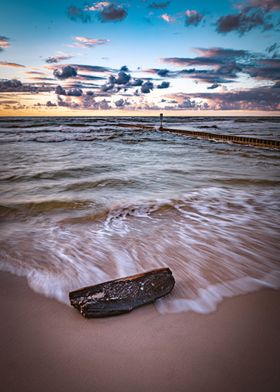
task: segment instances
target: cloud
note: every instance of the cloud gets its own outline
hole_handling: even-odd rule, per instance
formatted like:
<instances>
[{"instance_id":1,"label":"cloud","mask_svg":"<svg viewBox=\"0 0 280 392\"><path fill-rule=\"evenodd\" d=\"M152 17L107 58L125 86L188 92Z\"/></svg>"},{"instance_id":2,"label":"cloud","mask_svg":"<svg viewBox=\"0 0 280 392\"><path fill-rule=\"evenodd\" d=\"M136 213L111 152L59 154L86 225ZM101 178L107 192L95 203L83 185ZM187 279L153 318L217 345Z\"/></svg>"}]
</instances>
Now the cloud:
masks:
<instances>
[{"instance_id":1,"label":"cloud","mask_svg":"<svg viewBox=\"0 0 280 392\"><path fill-rule=\"evenodd\" d=\"M101 91L103 92L107 92L111 91L112 92L116 92L121 88L127 88L131 86L131 84L129 83L131 79L131 75L123 71L121 71L116 75L118 76L110 75L107 84L101 86ZM116 86L117 90L117 91L114 90Z\"/></svg>"},{"instance_id":2,"label":"cloud","mask_svg":"<svg viewBox=\"0 0 280 392\"><path fill-rule=\"evenodd\" d=\"M238 91L221 93L202 93L192 94L192 97L194 97L207 100L209 104L209 108L213 110L254 110L275 111L280 109L280 93L279 88L266 87L255 87L255 88Z\"/></svg>"},{"instance_id":3,"label":"cloud","mask_svg":"<svg viewBox=\"0 0 280 392\"><path fill-rule=\"evenodd\" d=\"M98 13L98 17L101 22L117 22L121 21L125 19L127 15L127 11L121 6L110 3L109 4L108 6L102 7Z\"/></svg>"},{"instance_id":4,"label":"cloud","mask_svg":"<svg viewBox=\"0 0 280 392\"><path fill-rule=\"evenodd\" d=\"M172 15L168 15L167 13L163 14L162 13L161 17L165 22L170 23L174 23L176 22L176 18L171 16Z\"/></svg>"},{"instance_id":5,"label":"cloud","mask_svg":"<svg viewBox=\"0 0 280 392\"><path fill-rule=\"evenodd\" d=\"M199 101L197 97L193 98L192 94L179 93L175 93L177 94L169 94L167 97L171 99L167 102L173 106L168 105L170 106L166 107L171 110L180 110L184 109L193 110L205 110L209 108L209 106L207 102L200 99Z\"/></svg>"},{"instance_id":6,"label":"cloud","mask_svg":"<svg viewBox=\"0 0 280 392\"><path fill-rule=\"evenodd\" d=\"M213 47L209 48L195 48L195 51L201 55L208 58L224 59L227 58L238 58L246 56L250 55L248 54L250 53L246 50L239 50L227 48Z\"/></svg>"},{"instance_id":7,"label":"cloud","mask_svg":"<svg viewBox=\"0 0 280 392\"><path fill-rule=\"evenodd\" d=\"M188 97L187 97L182 101L184 102L179 103L178 106L179 109L199 109L202 107L198 106L197 105L197 104L195 100L192 100Z\"/></svg>"},{"instance_id":8,"label":"cloud","mask_svg":"<svg viewBox=\"0 0 280 392\"><path fill-rule=\"evenodd\" d=\"M58 106L69 107L69 108L79 110L79 109L98 110L108 110L112 108L109 101L105 99L100 100L96 100L96 97L92 94L87 94L79 97L75 97L73 102L73 97L66 96L64 100L63 101L62 97L58 96Z\"/></svg>"},{"instance_id":9,"label":"cloud","mask_svg":"<svg viewBox=\"0 0 280 392\"><path fill-rule=\"evenodd\" d=\"M75 68L69 65L65 66L60 69L56 69L53 71L53 75L58 79L63 80L68 78L75 77L77 76L77 72Z\"/></svg>"},{"instance_id":10,"label":"cloud","mask_svg":"<svg viewBox=\"0 0 280 392\"><path fill-rule=\"evenodd\" d=\"M215 83L210 86L206 88L209 90L212 90L217 88L221 86L219 83Z\"/></svg>"},{"instance_id":11,"label":"cloud","mask_svg":"<svg viewBox=\"0 0 280 392\"><path fill-rule=\"evenodd\" d=\"M4 67L17 68L24 68L25 66L21 64L10 62L4 61L0 61L0 67Z\"/></svg>"},{"instance_id":12,"label":"cloud","mask_svg":"<svg viewBox=\"0 0 280 392\"><path fill-rule=\"evenodd\" d=\"M51 102L52 101L47 101L46 106L49 107L56 107L57 105L56 104Z\"/></svg>"},{"instance_id":13,"label":"cloud","mask_svg":"<svg viewBox=\"0 0 280 392\"><path fill-rule=\"evenodd\" d=\"M80 21L84 23L87 23L91 21L91 19L90 15L85 12L84 11L84 10L75 6L72 5L68 7L67 12L68 17L73 21Z\"/></svg>"},{"instance_id":14,"label":"cloud","mask_svg":"<svg viewBox=\"0 0 280 392\"><path fill-rule=\"evenodd\" d=\"M169 6L170 2L171 1L166 1L164 2L154 2L149 5L148 8L161 10L167 8Z\"/></svg>"},{"instance_id":15,"label":"cloud","mask_svg":"<svg viewBox=\"0 0 280 392\"><path fill-rule=\"evenodd\" d=\"M116 101L115 102L116 107L119 108L123 108L131 104L128 101L121 98L122 99L120 99Z\"/></svg>"},{"instance_id":16,"label":"cloud","mask_svg":"<svg viewBox=\"0 0 280 392\"><path fill-rule=\"evenodd\" d=\"M272 55L273 59L274 58L280 57L280 53L279 48L280 50L280 45L279 43L275 43L271 45L267 48L266 47L266 52Z\"/></svg>"},{"instance_id":17,"label":"cloud","mask_svg":"<svg viewBox=\"0 0 280 392\"><path fill-rule=\"evenodd\" d=\"M66 95L66 91L65 90L62 86L58 85L57 87L56 85L55 92L57 95Z\"/></svg>"},{"instance_id":18,"label":"cloud","mask_svg":"<svg viewBox=\"0 0 280 392\"><path fill-rule=\"evenodd\" d=\"M83 93L81 89L77 88L72 88L74 89L70 89L67 91L67 95L70 96L79 97L83 95Z\"/></svg>"},{"instance_id":19,"label":"cloud","mask_svg":"<svg viewBox=\"0 0 280 392\"><path fill-rule=\"evenodd\" d=\"M150 93L153 88L154 87L152 82L148 81L146 81L146 82L142 84L141 88L141 92L145 94Z\"/></svg>"},{"instance_id":20,"label":"cloud","mask_svg":"<svg viewBox=\"0 0 280 392\"><path fill-rule=\"evenodd\" d=\"M138 86L138 87L142 85L144 82L142 79L134 78L136 79L132 79L134 80L130 82L130 86L135 87L133 86Z\"/></svg>"},{"instance_id":21,"label":"cloud","mask_svg":"<svg viewBox=\"0 0 280 392\"><path fill-rule=\"evenodd\" d=\"M37 84L39 83L34 84L28 83L30 84L25 84L20 81L16 79L1 79L0 82L0 92L24 92L31 93L46 92L54 90L51 86L47 86L43 83L44 84Z\"/></svg>"},{"instance_id":22,"label":"cloud","mask_svg":"<svg viewBox=\"0 0 280 392\"><path fill-rule=\"evenodd\" d=\"M250 0L249 2L252 6L256 7L260 7L268 11L275 11L280 10L280 1L278 0Z\"/></svg>"},{"instance_id":23,"label":"cloud","mask_svg":"<svg viewBox=\"0 0 280 392\"><path fill-rule=\"evenodd\" d=\"M161 77L168 77L172 75L172 72L170 70L166 69L156 69L152 68L154 69L149 69L144 72L155 74Z\"/></svg>"},{"instance_id":24,"label":"cloud","mask_svg":"<svg viewBox=\"0 0 280 392\"><path fill-rule=\"evenodd\" d=\"M217 31L224 34L235 31L242 35L247 32L255 28L262 28L263 31L272 29L274 26L272 22L272 17L271 12L276 11L280 9L280 0L248 0L238 8L240 9L239 13L226 15L219 18L216 25Z\"/></svg>"},{"instance_id":25,"label":"cloud","mask_svg":"<svg viewBox=\"0 0 280 392\"><path fill-rule=\"evenodd\" d=\"M204 19L204 15L195 10L188 10L185 12L186 16L185 24L188 26L192 25L194 26L198 26L203 19Z\"/></svg>"},{"instance_id":26,"label":"cloud","mask_svg":"<svg viewBox=\"0 0 280 392\"><path fill-rule=\"evenodd\" d=\"M8 37L4 36L0 36L0 51L4 51L3 50L8 48L10 46L9 41L10 41Z\"/></svg>"},{"instance_id":27,"label":"cloud","mask_svg":"<svg viewBox=\"0 0 280 392\"><path fill-rule=\"evenodd\" d=\"M261 59L257 60L254 64L248 64L244 69L244 71L252 77L261 80L270 80L275 81L280 80L280 59L272 58L274 59Z\"/></svg>"},{"instance_id":28,"label":"cloud","mask_svg":"<svg viewBox=\"0 0 280 392\"><path fill-rule=\"evenodd\" d=\"M84 74L80 74L76 76L76 79L81 80L87 81L98 80L106 80L106 78L98 76L86 74L82 75Z\"/></svg>"},{"instance_id":29,"label":"cloud","mask_svg":"<svg viewBox=\"0 0 280 392\"><path fill-rule=\"evenodd\" d=\"M92 48L98 46L107 44L110 41L106 39L100 39L90 38L81 36L77 36L73 38L76 42L71 46L83 48Z\"/></svg>"},{"instance_id":30,"label":"cloud","mask_svg":"<svg viewBox=\"0 0 280 392\"><path fill-rule=\"evenodd\" d=\"M237 50L225 48L220 48L215 47L211 48L196 48L195 51L200 55L193 58L180 58L176 57L163 59L164 62L170 63L176 66L183 66L200 67L201 68L192 68L183 69L168 75L171 76L181 76L188 77L194 80L212 84L231 83L236 80L241 72L248 73L248 68L251 63L252 67L256 65L256 60L255 55L245 50ZM206 69L201 69L202 66Z\"/></svg>"},{"instance_id":31,"label":"cloud","mask_svg":"<svg viewBox=\"0 0 280 392\"><path fill-rule=\"evenodd\" d=\"M164 81L159 85L156 87L159 89L164 89L169 88L170 84L169 82Z\"/></svg>"},{"instance_id":32,"label":"cloud","mask_svg":"<svg viewBox=\"0 0 280 392\"><path fill-rule=\"evenodd\" d=\"M101 10L105 7L109 6L110 4L110 2L104 1L100 2L98 2L90 6L86 6L85 9L87 11L97 11Z\"/></svg>"},{"instance_id":33,"label":"cloud","mask_svg":"<svg viewBox=\"0 0 280 392\"><path fill-rule=\"evenodd\" d=\"M125 71L121 71L118 73L118 77L115 79L115 83L121 85L121 84L125 84L129 82L131 78L131 76L127 73L123 72Z\"/></svg>"},{"instance_id":34,"label":"cloud","mask_svg":"<svg viewBox=\"0 0 280 392\"><path fill-rule=\"evenodd\" d=\"M92 65L76 64L72 64L70 65L79 71L92 72L103 73L112 72L112 69L107 67Z\"/></svg>"},{"instance_id":35,"label":"cloud","mask_svg":"<svg viewBox=\"0 0 280 392\"><path fill-rule=\"evenodd\" d=\"M55 56L51 56L45 59L46 63L51 63L49 64L56 63L66 60L71 59L73 56L69 54L60 54Z\"/></svg>"},{"instance_id":36,"label":"cloud","mask_svg":"<svg viewBox=\"0 0 280 392\"><path fill-rule=\"evenodd\" d=\"M237 31L241 35L257 27L261 27L265 30L271 29L272 25L266 20L262 12L258 11L249 13L247 12L242 12L238 14L227 15L220 18L217 23L217 31L220 33L227 33L233 31Z\"/></svg>"}]
</instances>

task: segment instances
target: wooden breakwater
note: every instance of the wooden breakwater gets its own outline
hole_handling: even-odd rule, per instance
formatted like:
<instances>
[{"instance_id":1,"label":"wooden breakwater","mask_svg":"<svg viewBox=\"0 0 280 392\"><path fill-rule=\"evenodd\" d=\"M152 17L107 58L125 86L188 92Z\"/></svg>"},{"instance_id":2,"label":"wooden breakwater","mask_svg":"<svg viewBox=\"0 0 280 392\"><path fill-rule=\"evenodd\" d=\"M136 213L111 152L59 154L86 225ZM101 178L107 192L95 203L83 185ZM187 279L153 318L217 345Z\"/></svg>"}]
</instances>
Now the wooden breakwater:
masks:
<instances>
[{"instance_id":1,"label":"wooden breakwater","mask_svg":"<svg viewBox=\"0 0 280 392\"><path fill-rule=\"evenodd\" d=\"M280 149L280 141L242 136L229 135L210 133L211 132L193 131L186 130L167 128L161 126L157 128L153 125L133 124L118 124L118 126L123 127L142 129L149 131L157 129L160 131L165 132L181 135L193 138L212 140L218 142L228 142L250 146L270 148L276 149Z\"/></svg>"}]
</instances>

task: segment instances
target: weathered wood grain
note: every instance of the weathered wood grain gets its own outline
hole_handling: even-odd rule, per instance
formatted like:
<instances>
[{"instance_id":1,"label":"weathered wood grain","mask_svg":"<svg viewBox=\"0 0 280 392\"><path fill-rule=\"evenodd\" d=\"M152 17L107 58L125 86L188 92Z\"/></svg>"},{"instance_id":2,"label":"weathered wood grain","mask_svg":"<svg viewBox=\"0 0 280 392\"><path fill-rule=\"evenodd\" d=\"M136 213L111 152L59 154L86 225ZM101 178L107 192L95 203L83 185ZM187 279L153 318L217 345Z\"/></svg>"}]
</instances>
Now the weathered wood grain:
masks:
<instances>
[{"instance_id":1,"label":"weathered wood grain","mask_svg":"<svg viewBox=\"0 0 280 392\"><path fill-rule=\"evenodd\" d=\"M170 268L162 268L131 276L122 278L83 288L69 293L69 298L72 306L78 309L83 316L87 318L111 316L129 312L138 307L152 302L159 298L164 296L171 292L174 286L175 281Z\"/></svg>"}]
</instances>

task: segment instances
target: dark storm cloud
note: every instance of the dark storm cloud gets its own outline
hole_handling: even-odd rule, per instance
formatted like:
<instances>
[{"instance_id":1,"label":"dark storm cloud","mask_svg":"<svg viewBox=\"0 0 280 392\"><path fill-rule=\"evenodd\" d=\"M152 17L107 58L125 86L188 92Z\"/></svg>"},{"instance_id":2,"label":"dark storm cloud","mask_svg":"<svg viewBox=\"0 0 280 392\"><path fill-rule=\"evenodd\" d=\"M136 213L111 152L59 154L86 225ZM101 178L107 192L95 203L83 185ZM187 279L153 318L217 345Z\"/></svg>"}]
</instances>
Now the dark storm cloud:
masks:
<instances>
[{"instance_id":1,"label":"dark storm cloud","mask_svg":"<svg viewBox=\"0 0 280 392\"><path fill-rule=\"evenodd\" d=\"M127 14L127 11L121 6L110 3L110 4L102 8L98 13L98 18L99 18L101 22L117 22L121 21L126 18Z\"/></svg>"},{"instance_id":2,"label":"dark storm cloud","mask_svg":"<svg viewBox=\"0 0 280 392\"><path fill-rule=\"evenodd\" d=\"M159 89L164 89L169 88L170 84L169 82L164 81L159 85L156 87Z\"/></svg>"},{"instance_id":3,"label":"dark storm cloud","mask_svg":"<svg viewBox=\"0 0 280 392\"><path fill-rule=\"evenodd\" d=\"M53 72L53 75L58 79L63 80L69 78L78 76L77 75L77 70L73 67L69 65L68 65L59 69L55 69Z\"/></svg>"},{"instance_id":4,"label":"dark storm cloud","mask_svg":"<svg viewBox=\"0 0 280 392\"><path fill-rule=\"evenodd\" d=\"M170 2L171 1L166 1L164 2L154 2L149 5L148 8L161 10L167 8L169 6Z\"/></svg>"},{"instance_id":5,"label":"dark storm cloud","mask_svg":"<svg viewBox=\"0 0 280 392\"><path fill-rule=\"evenodd\" d=\"M186 26L191 26L189 25L198 26L203 19L204 19L204 15L195 10L187 10L186 13L186 18L185 22Z\"/></svg>"},{"instance_id":6,"label":"dark storm cloud","mask_svg":"<svg viewBox=\"0 0 280 392\"><path fill-rule=\"evenodd\" d=\"M225 15L219 18L216 25L218 33L223 33L225 34L234 31L238 32L241 35L257 27L262 28L263 31L272 29L274 26L272 20L272 12L280 9L280 0L249 0L240 6L240 10L238 13Z\"/></svg>"},{"instance_id":7,"label":"dark storm cloud","mask_svg":"<svg viewBox=\"0 0 280 392\"><path fill-rule=\"evenodd\" d=\"M80 21L84 23L87 23L91 21L91 18L89 14L84 11L84 10L73 5L72 5L68 7L67 12L68 17L73 21Z\"/></svg>"}]
</instances>

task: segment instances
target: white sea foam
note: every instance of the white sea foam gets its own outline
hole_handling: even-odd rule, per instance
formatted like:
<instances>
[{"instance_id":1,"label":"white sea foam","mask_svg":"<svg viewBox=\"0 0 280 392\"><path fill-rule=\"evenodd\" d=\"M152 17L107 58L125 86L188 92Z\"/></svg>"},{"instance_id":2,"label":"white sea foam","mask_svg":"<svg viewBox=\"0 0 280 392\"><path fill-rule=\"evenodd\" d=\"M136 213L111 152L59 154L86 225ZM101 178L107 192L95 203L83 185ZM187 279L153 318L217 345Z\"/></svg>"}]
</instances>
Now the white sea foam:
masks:
<instances>
[{"instance_id":1,"label":"white sea foam","mask_svg":"<svg viewBox=\"0 0 280 392\"><path fill-rule=\"evenodd\" d=\"M262 279L258 279L247 276L245 277L223 283L219 283L215 285L210 285L204 289L199 289L197 297L193 299L180 298L176 299L161 299L156 302L156 308L161 314L176 313L191 311L198 313L205 314L211 313L217 309L217 305L224 299L246 294L260 290L262 288L280 289L280 270L277 270L265 275Z\"/></svg>"},{"instance_id":2,"label":"white sea foam","mask_svg":"<svg viewBox=\"0 0 280 392\"><path fill-rule=\"evenodd\" d=\"M25 277L33 290L68 304L69 290L164 266L170 267L177 283L171 295L157 302L157 309L164 313L190 310L205 313L215 310L218 303L226 298L268 287L279 288L280 255L279 232L279 156L276 152L220 143L211 143L153 130L146 131L129 127L136 122L133 118L121 119L125 127L116 127L120 119L60 119L54 121L42 119L1 120L0 142L10 154L1 154L0 163L2 169L0 196L1 235L0 242L0 269ZM279 119L252 119L202 118L165 118L165 124L171 128L183 127L189 129L213 128L214 132L248 135L258 132L259 137L279 138ZM154 119L138 118L137 123L158 125Z\"/></svg>"},{"instance_id":3,"label":"white sea foam","mask_svg":"<svg viewBox=\"0 0 280 392\"><path fill-rule=\"evenodd\" d=\"M280 273L278 237L278 222L274 211L276 196L274 191L262 191L254 194L242 191L231 192L217 188L209 188L187 194L179 200L165 200L110 207L102 222L90 222L89 226L82 221L83 225L45 225L24 231L24 226L6 234L1 252L2 261L0 268L26 277L31 288L38 292L68 304L69 291L85 286L155 268L169 266L174 273L176 285L171 295L157 302L156 307L160 313L172 313L184 311L191 311L202 313L212 312L223 299L258 290L263 287L280 288Z\"/></svg>"}]
</instances>

